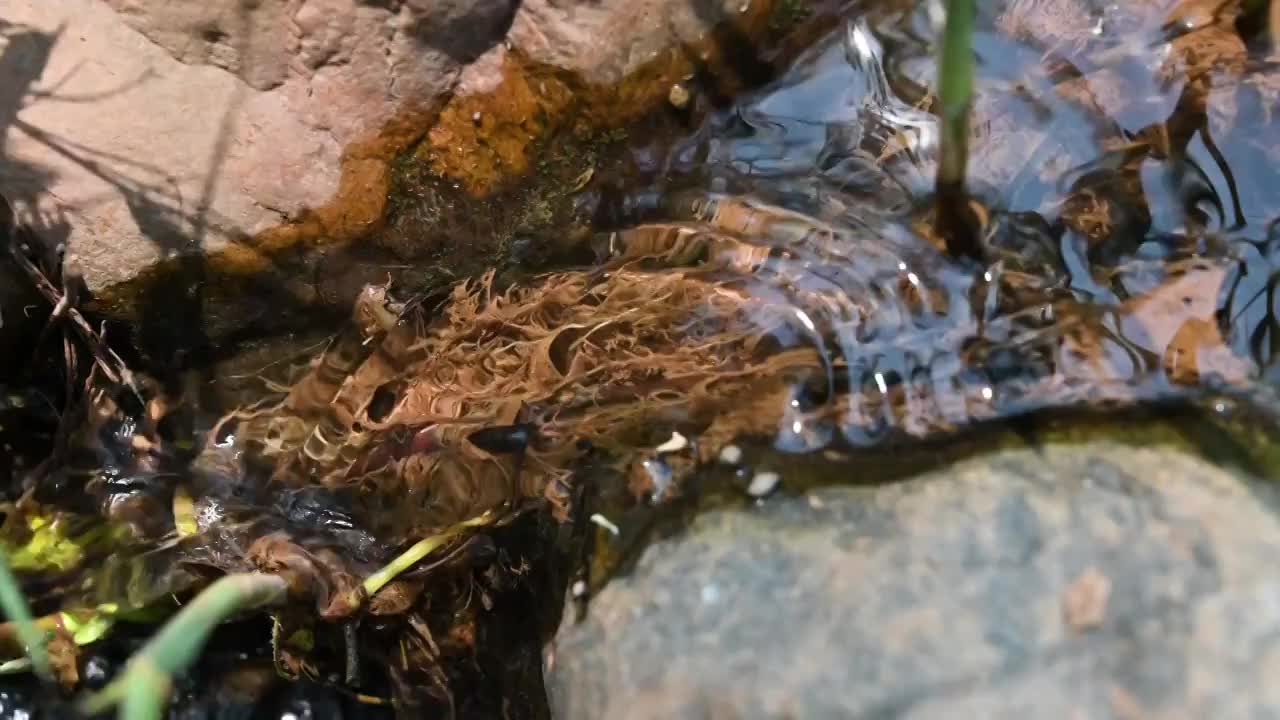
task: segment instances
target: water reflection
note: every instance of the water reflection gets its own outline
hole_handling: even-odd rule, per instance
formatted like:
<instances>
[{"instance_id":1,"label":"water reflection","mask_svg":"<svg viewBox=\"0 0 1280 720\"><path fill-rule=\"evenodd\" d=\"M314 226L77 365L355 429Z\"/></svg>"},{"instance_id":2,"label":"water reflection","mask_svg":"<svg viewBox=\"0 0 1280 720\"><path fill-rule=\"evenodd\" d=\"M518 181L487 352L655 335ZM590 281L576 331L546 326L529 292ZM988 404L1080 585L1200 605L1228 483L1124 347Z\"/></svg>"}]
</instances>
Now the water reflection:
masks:
<instances>
[{"instance_id":1,"label":"water reflection","mask_svg":"<svg viewBox=\"0 0 1280 720\"><path fill-rule=\"evenodd\" d=\"M925 437L987 420L1053 407L1122 404L1186 397L1209 391L1241 392L1269 377L1278 346L1273 241L1263 239L1267 221L1276 215L1274 163L1260 161L1280 146L1269 113L1278 95L1268 61L1247 55L1228 7L1198 3L1125 5L1059 0L1027 0L984 7L976 40L979 69L969 180L984 209L987 267L946 257L930 228L929 203L937 151L937 124L929 109L934 68L930 47L938 27L937 4L920 3L907 10L860 5L774 84L715 115L672 153L669 175L607 237L611 259L659 258L669 266L722 266L724 280L748 292L754 326L784 348L812 347L823 360L824 377L796 391L776 414L776 446L806 452L840 439L859 447L902 436ZM814 409L798 410L799 397L820 397Z\"/></svg>"}]
</instances>

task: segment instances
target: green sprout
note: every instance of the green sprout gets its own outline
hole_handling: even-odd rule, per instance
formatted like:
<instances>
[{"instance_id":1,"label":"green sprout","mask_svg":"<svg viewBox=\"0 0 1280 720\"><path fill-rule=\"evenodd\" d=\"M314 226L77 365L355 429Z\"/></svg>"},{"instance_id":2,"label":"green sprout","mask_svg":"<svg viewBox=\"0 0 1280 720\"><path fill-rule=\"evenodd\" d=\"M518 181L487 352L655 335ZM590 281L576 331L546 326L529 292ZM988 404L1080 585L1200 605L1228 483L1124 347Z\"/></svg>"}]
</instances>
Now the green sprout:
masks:
<instances>
[{"instance_id":1,"label":"green sprout","mask_svg":"<svg viewBox=\"0 0 1280 720\"><path fill-rule=\"evenodd\" d=\"M161 718L169 698L174 676L189 667L198 657L213 629L235 613L260 607L280 604L286 597L287 581L273 574L243 573L224 576L205 589L171 619L130 659L122 673L106 687L83 701L82 710L87 714L97 714L118 705L120 720L149 720Z\"/></svg>"},{"instance_id":2,"label":"green sprout","mask_svg":"<svg viewBox=\"0 0 1280 720\"><path fill-rule=\"evenodd\" d=\"M977 221L969 204L965 184L968 150L969 121L974 85L974 63L972 44L975 10L975 0L948 0L945 25L938 61L940 116L940 158L936 178L935 191L938 227L946 242L948 252L955 256L981 257L978 241Z\"/></svg>"},{"instance_id":3,"label":"green sprout","mask_svg":"<svg viewBox=\"0 0 1280 720\"><path fill-rule=\"evenodd\" d=\"M487 512L475 517L458 523L437 534L422 539L395 558L385 566L365 579L356 595L351 598L353 605L358 604L358 593L363 592L365 597L372 597L384 586L428 555L471 528L487 525L493 521L491 513Z\"/></svg>"},{"instance_id":4,"label":"green sprout","mask_svg":"<svg viewBox=\"0 0 1280 720\"><path fill-rule=\"evenodd\" d=\"M49 664L44 642L44 635L36 625L31 612L25 600L18 580L10 569L6 556L0 552L0 609L9 620L13 622L18 636L24 647L31 666L43 678L49 678Z\"/></svg>"},{"instance_id":5,"label":"green sprout","mask_svg":"<svg viewBox=\"0 0 1280 720\"><path fill-rule=\"evenodd\" d=\"M69 537L67 523L62 519L36 513L26 514L23 521L29 534L20 545L13 546L0 539L0 545L10 566L17 572L54 570L66 571L80 562L84 555L85 549L110 540L112 532L105 526L97 526L76 537Z\"/></svg>"}]
</instances>

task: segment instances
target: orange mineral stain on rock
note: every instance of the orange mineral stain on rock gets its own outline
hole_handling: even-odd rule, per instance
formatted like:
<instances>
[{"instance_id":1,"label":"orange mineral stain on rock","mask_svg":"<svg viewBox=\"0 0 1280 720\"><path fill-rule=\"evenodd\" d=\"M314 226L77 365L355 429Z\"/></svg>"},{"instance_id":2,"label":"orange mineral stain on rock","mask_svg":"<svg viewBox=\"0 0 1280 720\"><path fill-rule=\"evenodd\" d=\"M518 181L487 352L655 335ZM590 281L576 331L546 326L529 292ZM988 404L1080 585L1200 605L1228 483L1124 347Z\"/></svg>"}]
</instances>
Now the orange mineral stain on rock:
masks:
<instances>
[{"instance_id":1,"label":"orange mineral stain on rock","mask_svg":"<svg viewBox=\"0 0 1280 720\"><path fill-rule=\"evenodd\" d=\"M568 83L555 73L546 69L536 72L508 54L501 68L502 81L496 89L487 93L454 97L446 105L416 155L427 162L435 174L460 181L474 196L486 195L503 179L525 174L529 170L532 145L547 135L575 101L574 94Z\"/></svg>"},{"instance_id":2,"label":"orange mineral stain on rock","mask_svg":"<svg viewBox=\"0 0 1280 720\"><path fill-rule=\"evenodd\" d=\"M714 31L697 42L661 51L619 82L607 85L594 84L570 72L531 60L518 51L496 48L488 62L500 65L500 80L496 86L468 93L465 75L461 86L465 89L450 98L414 156L426 162L435 174L456 181L473 196L484 197L506 182L528 173L535 151L553 135L566 130L582 137L623 126L664 105L674 85L694 75L696 70L714 78L721 92L740 90L745 84L728 53L723 35ZM720 29L740 42L758 42L766 32L772 2L753 2L741 14L725 21Z\"/></svg>"}]
</instances>

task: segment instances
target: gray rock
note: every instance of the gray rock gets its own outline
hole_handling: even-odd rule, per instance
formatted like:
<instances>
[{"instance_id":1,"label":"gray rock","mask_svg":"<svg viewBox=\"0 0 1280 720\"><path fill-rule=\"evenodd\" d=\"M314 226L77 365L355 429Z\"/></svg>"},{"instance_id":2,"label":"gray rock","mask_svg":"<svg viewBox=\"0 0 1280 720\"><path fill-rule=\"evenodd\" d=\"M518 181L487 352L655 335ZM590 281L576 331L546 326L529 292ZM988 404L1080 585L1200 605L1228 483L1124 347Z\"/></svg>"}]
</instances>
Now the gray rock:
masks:
<instances>
[{"instance_id":1,"label":"gray rock","mask_svg":"<svg viewBox=\"0 0 1280 720\"><path fill-rule=\"evenodd\" d=\"M549 695L558 718L999 718L1274 717L1280 714L1280 689L1272 680L1280 666L1280 571L1274 562L1280 542L1276 488L1209 464L1174 445L1169 433L1144 442L1093 441L1085 444L1005 449L883 487L834 487L773 499L747 511L719 510L701 515L684 533L647 547L633 571L611 582L593 599L581 624L568 615L547 653Z\"/></svg>"}]
</instances>

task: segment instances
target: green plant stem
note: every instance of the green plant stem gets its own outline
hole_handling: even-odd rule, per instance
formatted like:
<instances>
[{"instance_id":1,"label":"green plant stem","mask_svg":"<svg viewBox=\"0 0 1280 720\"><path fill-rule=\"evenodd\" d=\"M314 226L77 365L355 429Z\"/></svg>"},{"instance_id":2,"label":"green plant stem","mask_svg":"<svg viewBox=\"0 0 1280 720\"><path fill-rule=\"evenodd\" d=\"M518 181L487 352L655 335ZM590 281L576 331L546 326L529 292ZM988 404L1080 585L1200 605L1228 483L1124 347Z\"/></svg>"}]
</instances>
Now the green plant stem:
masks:
<instances>
[{"instance_id":1,"label":"green plant stem","mask_svg":"<svg viewBox=\"0 0 1280 720\"><path fill-rule=\"evenodd\" d=\"M0 663L0 675L16 674L28 672L32 670L32 664L30 658L26 657L22 657Z\"/></svg>"},{"instance_id":2,"label":"green plant stem","mask_svg":"<svg viewBox=\"0 0 1280 720\"><path fill-rule=\"evenodd\" d=\"M973 91L973 76L972 39L975 9L974 0L948 0L946 20L939 60L939 97L942 117L941 156L937 179L939 184L948 183L963 184L965 179L969 117Z\"/></svg>"},{"instance_id":3,"label":"green plant stem","mask_svg":"<svg viewBox=\"0 0 1280 720\"><path fill-rule=\"evenodd\" d=\"M468 528L484 525L490 523L490 512L456 524L439 533L420 540L381 569L365 579L361 586L367 596L371 597L386 584L434 551L448 542Z\"/></svg>"},{"instance_id":4,"label":"green plant stem","mask_svg":"<svg viewBox=\"0 0 1280 720\"><path fill-rule=\"evenodd\" d=\"M977 238L977 222L969 205L965 184L968 154L969 120L974 84L974 63L972 45L975 10L975 0L949 0L938 63L940 115L940 157L936 179L937 226L947 243L948 250L952 255L981 256Z\"/></svg>"},{"instance_id":5,"label":"green plant stem","mask_svg":"<svg viewBox=\"0 0 1280 720\"><path fill-rule=\"evenodd\" d=\"M120 706L119 717L131 720L161 720L164 714L164 706L172 687L172 678L145 662L131 669L133 676L124 691Z\"/></svg>"},{"instance_id":6,"label":"green plant stem","mask_svg":"<svg viewBox=\"0 0 1280 720\"><path fill-rule=\"evenodd\" d=\"M86 713L95 714L120 703L120 717L125 720L147 720L160 717L169 694L173 676L187 668L198 657L208 637L216 626L238 611L281 603L286 596L287 586L285 580L275 575L249 573L226 576L216 581L185 606L151 639L131 658L123 674L98 693L87 698L81 706Z\"/></svg>"},{"instance_id":7,"label":"green plant stem","mask_svg":"<svg viewBox=\"0 0 1280 720\"><path fill-rule=\"evenodd\" d=\"M49 678L49 664L44 642L44 635L37 627L23 595L19 582L10 569L6 558L0 552L0 609L14 624L18 636L23 645L34 669L43 678Z\"/></svg>"}]
</instances>

